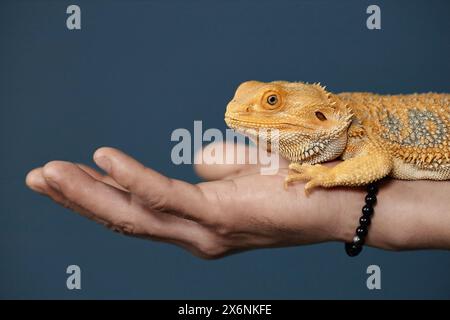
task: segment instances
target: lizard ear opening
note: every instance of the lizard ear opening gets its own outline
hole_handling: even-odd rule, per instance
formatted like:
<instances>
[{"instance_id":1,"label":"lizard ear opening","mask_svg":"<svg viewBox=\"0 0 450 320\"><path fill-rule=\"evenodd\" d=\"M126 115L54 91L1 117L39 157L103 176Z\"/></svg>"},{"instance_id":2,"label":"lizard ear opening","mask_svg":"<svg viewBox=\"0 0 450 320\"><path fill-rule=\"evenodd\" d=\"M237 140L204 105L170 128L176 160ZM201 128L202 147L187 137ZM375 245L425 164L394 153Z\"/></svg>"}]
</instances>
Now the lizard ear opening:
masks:
<instances>
[{"instance_id":1,"label":"lizard ear opening","mask_svg":"<svg viewBox=\"0 0 450 320\"><path fill-rule=\"evenodd\" d=\"M326 116L321 112L320 111L316 111L315 114L317 118L321 121L323 121L327 120Z\"/></svg>"}]
</instances>

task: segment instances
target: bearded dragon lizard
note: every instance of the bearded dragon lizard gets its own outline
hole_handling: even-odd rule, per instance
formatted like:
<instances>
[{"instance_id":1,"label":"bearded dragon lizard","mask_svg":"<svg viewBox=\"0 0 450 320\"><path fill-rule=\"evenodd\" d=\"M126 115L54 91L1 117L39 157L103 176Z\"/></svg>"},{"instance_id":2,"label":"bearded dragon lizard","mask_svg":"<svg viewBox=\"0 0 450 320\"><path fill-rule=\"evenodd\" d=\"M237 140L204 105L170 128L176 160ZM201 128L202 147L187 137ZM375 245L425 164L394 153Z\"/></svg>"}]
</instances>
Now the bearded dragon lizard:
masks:
<instances>
[{"instance_id":1,"label":"bearded dragon lizard","mask_svg":"<svg viewBox=\"0 0 450 320\"><path fill-rule=\"evenodd\" d=\"M425 93L417 94L382 95L362 92L332 94L319 84L310 84L299 82L276 81L268 83L249 81L241 84L226 109L225 120L228 126L259 141L265 142L269 150L277 139L279 154L291 162L285 184L301 180L306 181L305 193L316 187L355 186L365 185L387 176L399 179L415 180L419 179L442 180L450 180L450 94ZM319 164L340 157L343 161L333 167L324 166Z\"/></svg>"}]
</instances>

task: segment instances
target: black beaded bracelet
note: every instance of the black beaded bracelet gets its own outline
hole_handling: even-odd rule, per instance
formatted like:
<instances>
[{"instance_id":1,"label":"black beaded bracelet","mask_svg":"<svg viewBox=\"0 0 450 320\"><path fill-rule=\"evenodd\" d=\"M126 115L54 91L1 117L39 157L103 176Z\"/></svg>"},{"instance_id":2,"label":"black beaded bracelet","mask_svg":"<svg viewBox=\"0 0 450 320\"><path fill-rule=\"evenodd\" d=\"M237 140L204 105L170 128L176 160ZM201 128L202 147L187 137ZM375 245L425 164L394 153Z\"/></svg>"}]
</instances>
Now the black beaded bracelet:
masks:
<instances>
[{"instance_id":1,"label":"black beaded bracelet","mask_svg":"<svg viewBox=\"0 0 450 320\"><path fill-rule=\"evenodd\" d=\"M368 232L368 228L371 222L371 218L374 212L373 206L374 206L377 200L376 196L378 191L378 186L374 183L367 185L367 194L365 198L365 204L362 209L362 215L359 220L359 225L356 230L356 234L352 240L352 242L345 243L345 250L348 256L353 257L358 255L362 250L364 242Z\"/></svg>"}]
</instances>

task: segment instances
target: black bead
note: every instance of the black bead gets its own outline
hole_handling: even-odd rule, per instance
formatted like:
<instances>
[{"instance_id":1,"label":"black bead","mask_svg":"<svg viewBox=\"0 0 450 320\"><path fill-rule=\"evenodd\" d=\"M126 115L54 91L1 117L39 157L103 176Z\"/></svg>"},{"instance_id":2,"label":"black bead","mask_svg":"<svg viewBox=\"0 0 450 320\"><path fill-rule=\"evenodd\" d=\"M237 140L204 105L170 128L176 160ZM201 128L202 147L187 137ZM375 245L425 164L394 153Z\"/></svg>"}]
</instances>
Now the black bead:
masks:
<instances>
[{"instance_id":1,"label":"black bead","mask_svg":"<svg viewBox=\"0 0 450 320\"><path fill-rule=\"evenodd\" d=\"M363 217L360 217L359 221L361 226L369 226L371 222L370 218L366 216L361 216Z\"/></svg>"},{"instance_id":2,"label":"black bead","mask_svg":"<svg viewBox=\"0 0 450 320\"><path fill-rule=\"evenodd\" d=\"M357 245L353 243L345 243L345 249L348 256L352 257L356 256L362 251L362 247L361 245Z\"/></svg>"},{"instance_id":3,"label":"black bead","mask_svg":"<svg viewBox=\"0 0 450 320\"><path fill-rule=\"evenodd\" d=\"M372 206L366 205L364 205L363 209L362 207L362 212L364 216L368 216L368 217L372 216L374 211Z\"/></svg>"},{"instance_id":4,"label":"black bead","mask_svg":"<svg viewBox=\"0 0 450 320\"><path fill-rule=\"evenodd\" d=\"M365 200L366 204L371 205L375 204L377 199L375 195L368 194L367 196L366 194Z\"/></svg>"},{"instance_id":5,"label":"black bead","mask_svg":"<svg viewBox=\"0 0 450 320\"><path fill-rule=\"evenodd\" d=\"M356 233L360 238L364 238L367 234L368 231L366 226L360 226L356 229Z\"/></svg>"},{"instance_id":6,"label":"black bead","mask_svg":"<svg viewBox=\"0 0 450 320\"><path fill-rule=\"evenodd\" d=\"M362 246L364 244L364 240L358 236L354 236L353 240L352 238L352 242L355 246L356 245Z\"/></svg>"},{"instance_id":7,"label":"black bead","mask_svg":"<svg viewBox=\"0 0 450 320\"><path fill-rule=\"evenodd\" d=\"M353 257L358 255L362 250L365 239L368 233L368 228L371 223L371 216L373 215L374 211L373 207L377 200L378 187L376 183L371 184L367 185L367 194L365 198L365 204L362 209L362 215L359 220L360 224L356 230L356 235L353 237L352 242L345 243L345 250L349 257Z\"/></svg>"},{"instance_id":8,"label":"black bead","mask_svg":"<svg viewBox=\"0 0 450 320\"><path fill-rule=\"evenodd\" d=\"M369 184L367 187L367 192L374 195L377 194L378 190L378 186L375 184Z\"/></svg>"}]
</instances>

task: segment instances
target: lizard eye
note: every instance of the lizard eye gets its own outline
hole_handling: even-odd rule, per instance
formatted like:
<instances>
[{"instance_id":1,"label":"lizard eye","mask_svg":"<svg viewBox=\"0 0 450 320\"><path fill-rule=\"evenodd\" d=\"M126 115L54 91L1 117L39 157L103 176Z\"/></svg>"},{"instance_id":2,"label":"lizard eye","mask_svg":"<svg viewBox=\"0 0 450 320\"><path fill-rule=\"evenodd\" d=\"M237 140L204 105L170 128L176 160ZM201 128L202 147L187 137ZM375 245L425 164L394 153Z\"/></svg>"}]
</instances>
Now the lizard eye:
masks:
<instances>
[{"instance_id":1,"label":"lizard eye","mask_svg":"<svg viewBox=\"0 0 450 320\"><path fill-rule=\"evenodd\" d=\"M271 90L267 92L261 97L260 103L261 107L268 110L275 110L279 108L282 104L283 100L281 95L277 92L273 90Z\"/></svg>"},{"instance_id":2,"label":"lizard eye","mask_svg":"<svg viewBox=\"0 0 450 320\"><path fill-rule=\"evenodd\" d=\"M273 106L273 105L277 104L278 100L278 97L275 95L271 95L267 97L267 102L268 104Z\"/></svg>"},{"instance_id":3,"label":"lizard eye","mask_svg":"<svg viewBox=\"0 0 450 320\"><path fill-rule=\"evenodd\" d=\"M323 121L327 120L326 116L321 112L320 111L316 111L315 114L317 118L321 121Z\"/></svg>"}]
</instances>

